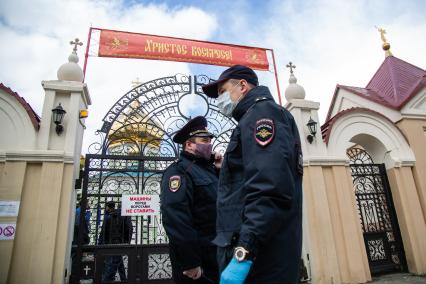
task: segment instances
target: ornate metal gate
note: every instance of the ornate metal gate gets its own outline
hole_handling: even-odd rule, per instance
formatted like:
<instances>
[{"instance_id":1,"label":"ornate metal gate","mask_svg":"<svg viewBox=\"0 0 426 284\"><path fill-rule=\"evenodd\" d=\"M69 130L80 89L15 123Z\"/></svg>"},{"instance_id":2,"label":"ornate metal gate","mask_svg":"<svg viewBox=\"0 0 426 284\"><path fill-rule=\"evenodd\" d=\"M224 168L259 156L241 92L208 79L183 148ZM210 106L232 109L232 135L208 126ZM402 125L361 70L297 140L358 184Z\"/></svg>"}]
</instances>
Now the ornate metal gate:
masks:
<instances>
[{"instance_id":1,"label":"ornate metal gate","mask_svg":"<svg viewBox=\"0 0 426 284\"><path fill-rule=\"evenodd\" d=\"M395 271L401 271L406 270L405 256L391 193L384 164L375 164L369 154L363 149L354 147L349 149L347 153L351 162L351 169L358 211L370 268L372 274Z\"/></svg>"},{"instance_id":2,"label":"ornate metal gate","mask_svg":"<svg viewBox=\"0 0 426 284\"><path fill-rule=\"evenodd\" d=\"M133 283L173 283L170 260L168 253L168 240L162 225L161 216L142 216L130 217L133 228L130 243L110 244L101 243L99 238L104 220L104 211L106 202L113 201L120 206L122 195L133 194L158 195L163 171L179 156L180 147L172 141L172 135L192 117L202 115L208 119L209 130L217 136L213 143L214 151L224 152L235 124L236 123L220 113L213 100L202 93L201 86L210 80L205 76L193 76L177 75L158 79L139 85L120 98L104 117L101 130L97 131L101 141L90 146L85 161L83 180L81 210L79 224L87 223L88 231L86 239L81 224L78 230L78 238L73 243L73 258L72 283L108 283L102 279L111 259L118 259L120 266L112 282ZM128 278L125 282L122 278Z\"/></svg>"}]
</instances>

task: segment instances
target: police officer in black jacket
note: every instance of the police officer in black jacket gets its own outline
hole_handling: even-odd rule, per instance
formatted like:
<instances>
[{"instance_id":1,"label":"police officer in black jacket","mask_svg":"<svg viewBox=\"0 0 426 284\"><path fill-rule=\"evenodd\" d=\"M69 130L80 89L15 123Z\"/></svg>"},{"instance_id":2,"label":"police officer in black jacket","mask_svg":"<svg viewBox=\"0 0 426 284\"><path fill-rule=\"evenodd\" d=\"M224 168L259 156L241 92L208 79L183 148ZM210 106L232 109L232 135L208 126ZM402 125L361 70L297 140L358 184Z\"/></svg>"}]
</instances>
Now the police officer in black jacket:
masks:
<instances>
[{"instance_id":1,"label":"police officer in black jacket","mask_svg":"<svg viewBox=\"0 0 426 284\"><path fill-rule=\"evenodd\" d=\"M161 185L161 209L164 227L169 238L170 255L172 264L174 282L179 283L218 283L219 276L216 258L216 247L211 243L215 236L216 222L216 203L218 180L218 171L222 158L219 154L213 155L211 140L213 136L207 129L207 122L204 117L199 116L189 121L174 137L173 141L183 145L183 149L178 160L169 166L164 173Z\"/></svg>"},{"instance_id":2,"label":"police officer in black jacket","mask_svg":"<svg viewBox=\"0 0 426 284\"><path fill-rule=\"evenodd\" d=\"M204 94L218 99L218 108L226 115L231 116L238 121L238 125L234 130L225 154L220 176L217 200L217 235L214 241L218 246L218 256L221 284L253 283L258 284L293 284L298 282L298 272L302 241L302 187L303 161L298 130L291 114L275 102L268 88L264 86L258 86L258 78L252 69L238 64L224 71L216 82L203 86Z\"/></svg>"}]
</instances>

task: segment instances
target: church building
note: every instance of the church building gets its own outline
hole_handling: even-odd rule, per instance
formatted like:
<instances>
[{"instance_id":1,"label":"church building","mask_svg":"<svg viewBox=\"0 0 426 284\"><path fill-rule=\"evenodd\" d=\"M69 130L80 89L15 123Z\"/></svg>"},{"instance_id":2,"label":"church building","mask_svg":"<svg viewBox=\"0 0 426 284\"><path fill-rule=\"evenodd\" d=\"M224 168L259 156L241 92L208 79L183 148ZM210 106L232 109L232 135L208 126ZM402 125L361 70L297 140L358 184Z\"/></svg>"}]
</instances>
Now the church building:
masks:
<instances>
[{"instance_id":1,"label":"church building","mask_svg":"<svg viewBox=\"0 0 426 284\"><path fill-rule=\"evenodd\" d=\"M58 69L58 80L43 81L44 100L42 113L39 117L21 95L12 90L14 86L0 85L0 198L2 208L0 215L0 283L100 283L104 261L108 255L117 254L123 256L128 283L173 283L167 242L160 216L132 216L134 231L130 244L118 246L99 245L97 241L106 202L113 200L119 204L123 194L144 194L159 195L162 172L179 156L180 147L171 140L174 130L185 124L189 117L182 113L182 98L188 95L200 97L211 132L217 135L213 149L225 150L236 122L220 113L215 101L202 93L201 86L209 80L206 76L174 75L139 84L126 91L100 122L98 134L106 139L95 147L99 152L86 154L83 176L80 176L80 154L87 151L81 147L88 107L92 102L78 60L76 39L74 49L67 62ZM407 272L419 275L426 274L426 70L393 55L381 29L385 59L365 87L337 85L324 124L319 125L319 102L306 100L303 87L298 85L291 62L289 84L285 92L286 100L285 107L292 113L298 126L302 145L304 169L303 192L304 199L303 242L302 256L308 282L316 284L366 283L376 275L384 273ZM80 192L89 212L89 242L84 244L77 239L72 247L77 192ZM81 189L75 181L82 177ZM74 267L71 256L76 262Z\"/></svg>"}]
</instances>

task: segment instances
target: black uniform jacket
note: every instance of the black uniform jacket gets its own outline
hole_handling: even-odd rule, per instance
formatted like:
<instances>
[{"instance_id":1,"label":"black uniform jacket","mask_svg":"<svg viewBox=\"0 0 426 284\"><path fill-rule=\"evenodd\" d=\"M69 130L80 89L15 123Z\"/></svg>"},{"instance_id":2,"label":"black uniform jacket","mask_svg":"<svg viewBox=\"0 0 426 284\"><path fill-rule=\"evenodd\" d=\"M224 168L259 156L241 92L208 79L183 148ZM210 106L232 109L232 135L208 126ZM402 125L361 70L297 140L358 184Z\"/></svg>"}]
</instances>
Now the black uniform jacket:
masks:
<instances>
[{"instance_id":1,"label":"black uniform jacket","mask_svg":"<svg viewBox=\"0 0 426 284\"><path fill-rule=\"evenodd\" d=\"M290 284L298 282L298 271L302 242L302 187L303 161L298 130L292 115L282 107L275 103L267 87L259 86L253 89L239 102L232 115L238 121L238 125L234 130L225 154L220 176L217 203L217 235L214 242L219 247L218 256L220 271L224 269L232 257L234 246L244 246L255 259L246 283L281 283Z\"/></svg>"},{"instance_id":2,"label":"black uniform jacket","mask_svg":"<svg viewBox=\"0 0 426 284\"><path fill-rule=\"evenodd\" d=\"M218 180L218 174L211 161L204 160L186 152L182 152L179 160L169 166L164 173L161 184L161 209L163 224L169 239L169 243L174 279L178 283L186 283L189 278L183 277L184 281L178 280L182 278L182 271L200 266L202 267L206 276L215 280L218 276L216 257L216 247L211 243L215 236L216 222L216 203Z\"/></svg>"}]
</instances>

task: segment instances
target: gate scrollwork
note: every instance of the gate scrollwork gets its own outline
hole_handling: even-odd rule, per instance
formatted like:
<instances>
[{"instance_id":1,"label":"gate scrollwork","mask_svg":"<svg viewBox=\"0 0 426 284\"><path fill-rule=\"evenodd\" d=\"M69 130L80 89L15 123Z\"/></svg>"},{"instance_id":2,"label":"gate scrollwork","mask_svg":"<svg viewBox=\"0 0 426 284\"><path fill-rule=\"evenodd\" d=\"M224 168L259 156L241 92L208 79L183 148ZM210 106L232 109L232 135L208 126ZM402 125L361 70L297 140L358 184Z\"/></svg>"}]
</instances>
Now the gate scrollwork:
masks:
<instances>
[{"instance_id":1,"label":"gate scrollwork","mask_svg":"<svg viewBox=\"0 0 426 284\"><path fill-rule=\"evenodd\" d=\"M105 205L107 201L113 201L121 208L121 196L134 194L159 195L162 175L165 169L179 157L181 146L173 142L172 136L193 117L201 115L207 118L209 131L217 136L213 140L213 150L224 153L235 125L235 121L225 116L218 110L214 99L205 97L200 86L211 81L207 76L191 76L179 74L153 80L135 87L120 98L110 109L102 120L102 127L95 133L99 141L90 145L85 160L82 194L82 198L90 217L88 226L89 244L82 244L83 237L79 237L80 242L77 243L77 257L83 260L79 263L80 275L84 276L83 264L87 257L80 258L87 253L91 255L90 259L97 259L101 264L111 248L98 242L105 215ZM162 225L161 214L152 216L131 216L133 233L130 244L123 244L121 248L126 269L134 267L134 271L128 270L130 284L141 278L143 283L170 283L172 276L170 261L167 251L168 238ZM143 258L144 267L140 264L131 264ZM100 269L95 276L95 282L100 279ZM88 251L97 251L96 255ZM81 215L80 220L86 217Z\"/></svg>"},{"instance_id":2,"label":"gate scrollwork","mask_svg":"<svg viewBox=\"0 0 426 284\"><path fill-rule=\"evenodd\" d=\"M392 198L384 164L375 164L368 152L361 148L357 147L352 147L346 152L349 159L358 214L366 248L367 255L372 273L377 273L387 271L402 271L404 267L400 260L405 258L397 220L393 205Z\"/></svg>"}]
</instances>

